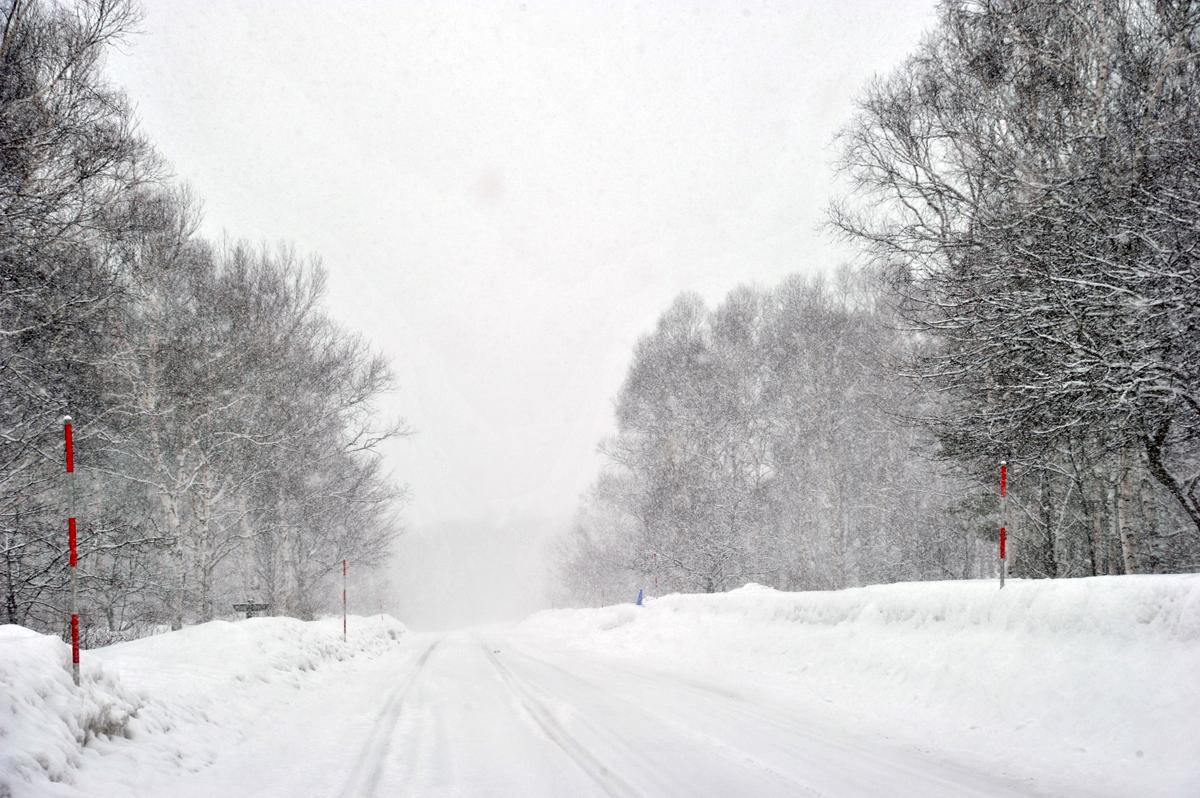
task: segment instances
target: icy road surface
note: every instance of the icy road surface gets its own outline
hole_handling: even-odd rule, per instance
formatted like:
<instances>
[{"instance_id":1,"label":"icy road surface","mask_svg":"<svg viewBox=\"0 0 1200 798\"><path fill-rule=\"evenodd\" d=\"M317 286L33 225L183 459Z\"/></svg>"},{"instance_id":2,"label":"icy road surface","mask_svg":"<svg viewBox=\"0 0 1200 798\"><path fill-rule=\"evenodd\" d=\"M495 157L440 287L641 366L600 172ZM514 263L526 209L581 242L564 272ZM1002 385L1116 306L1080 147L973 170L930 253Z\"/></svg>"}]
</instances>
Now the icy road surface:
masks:
<instances>
[{"instance_id":1,"label":"icy road surface","mask_svg":"<svg viewBox=\"0 0 1200 798\"><path fill-rule=\"evenodd\" d=\"M959 766L938 755L815 725L786 702L751 696L587 654L538 651L501 634L457 633L443 637L410 635L402 648L340 675L338 684L298 694L295 701L262 718L258 728L232 753L170 787L173 797L222 794L298 796L726 796L1000 796L1036 794L1028 786Z\"/></svg>"}]
</instances>

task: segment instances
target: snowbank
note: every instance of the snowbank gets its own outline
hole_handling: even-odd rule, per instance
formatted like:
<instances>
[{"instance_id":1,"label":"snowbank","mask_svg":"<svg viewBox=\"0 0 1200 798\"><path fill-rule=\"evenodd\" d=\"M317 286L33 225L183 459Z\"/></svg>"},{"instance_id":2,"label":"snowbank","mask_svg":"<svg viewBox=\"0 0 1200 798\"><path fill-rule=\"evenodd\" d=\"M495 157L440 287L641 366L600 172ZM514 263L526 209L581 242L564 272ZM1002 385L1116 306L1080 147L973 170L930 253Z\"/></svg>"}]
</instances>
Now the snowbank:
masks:
<instances>
[{"instance_id":1,"label":"snowbank","mask_svg":"<svg viewBox=\"0 0 1200 798\"><path fill-rule=\"evenodd\" d=\"M518 629L530 638L566 649L585 649L749 692L784 694L809 706L813 716L982 764L992 770L1087 794L1200 796L1200 574L1009 582L1002 592L992 581L898 584L828 592L786 593L755 585L718 595L671 595L637 606L547 611L531 617Z\"/></svg>"},{"instance_id":2,"label":"snowbank","mask_svg":"<svg viewBox=\"0 0 1200 798\"><path fill-rule=\"evenodd\" d=\"M353 658L374 657L393 649L407 629L389 616L350 617L350 641L341 640L341 617L305 622L288 618L256 618L236 622L214 621L175 632L83 652L80 688L72 685L69 647L56 638L11 625L0 626L0 797L80 794L70 789L77 769L99 755L130 759L129 773L201 768L235 743L253 714L260 713L273 702L282 703L315 676ZM128 738L140 741L137 745L121 744ZM256 700L240 700L252 692Z\"/></svg>"},{"instance_id":3,"label":"snowbank","mask_svg":"<svg viewBox=\"0 0 1200 798\"><path fill-rule=\"evenodd\" d=\"M56 637L39 634L16 625L2 625L0 629L0 796L10 795L14 791L13 781L32 782L47 779L62 782L79 764L83 746L99 737L123 735L141 702L135 694L125 688L111 672L99 666L86 669L78 689L73 684L70 666L70 647Z\"/></svg>"}]
</instances>

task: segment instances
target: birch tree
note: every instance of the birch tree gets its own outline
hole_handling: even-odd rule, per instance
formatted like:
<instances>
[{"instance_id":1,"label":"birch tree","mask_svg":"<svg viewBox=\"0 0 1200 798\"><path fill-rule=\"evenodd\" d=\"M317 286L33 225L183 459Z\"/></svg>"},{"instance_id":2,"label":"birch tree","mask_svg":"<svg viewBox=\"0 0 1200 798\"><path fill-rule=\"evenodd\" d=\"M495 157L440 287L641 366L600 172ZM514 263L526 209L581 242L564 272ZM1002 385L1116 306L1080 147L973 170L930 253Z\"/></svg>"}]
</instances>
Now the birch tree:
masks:
<instances>
[{"instance_id":1,"label":"birch tree","mask_svg":"<svg viewBox=\"0 0 1200 798\"><path fill-rule=\"evenodd\" d=\"M1199 534L1200 512L1196 494L1200 424L1195 330L1200 326L1200 270L1197 265L1200 116L1197 54L1200 8L1189 2L990 0L942 3L939 26L901 68L872 84L860 99L858 115L843 135L843 168L855 191L832 209L833 223L862 245L872 263L889 275L910 323L938 344L914 364L913 375L936 385L953 399L934 422L947 454L973 464L980 474L1003 458L1031 471L1057 467L1064 451L1084 452L1113 475L1117 519L1134 499L1118 486L1144 468ZM1125 572L1139 569L1133 527L1119 523Z\"/></svg>"}]
</instances>

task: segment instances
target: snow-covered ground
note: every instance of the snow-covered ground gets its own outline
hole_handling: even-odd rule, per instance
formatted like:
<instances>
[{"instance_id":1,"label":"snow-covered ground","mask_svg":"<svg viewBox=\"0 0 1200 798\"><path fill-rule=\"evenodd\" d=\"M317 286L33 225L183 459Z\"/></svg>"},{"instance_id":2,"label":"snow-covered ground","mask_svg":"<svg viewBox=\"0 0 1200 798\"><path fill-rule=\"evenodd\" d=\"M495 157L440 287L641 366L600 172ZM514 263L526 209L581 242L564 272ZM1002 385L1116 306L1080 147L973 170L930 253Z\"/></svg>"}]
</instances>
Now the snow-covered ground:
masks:
<instances>
[{"instance_id":1,"label":"snow-covered ground","mask_svg":"<svg viewBox=\"0 0 1200 798\"><path fill-rule=\"evenodd\" d=\"M830 592L786 593L751 585L721 596L674 595L648 601L648 605L553 611L533 616L518 627L519 638L544 648L588 653L701 683L721 685L752 701L793 701L806 721L884 738L1008 778L1052 795L1200 796L1200 574L1009 582L1001 592L993 581L897 584Z\"/></svg>"},{"instance_id":2,"label":"snow-covered ground","mask_svg":"<svg viewBox=\"0 0 1200 798\"><path fill-rule=\"evenodd\" d=\"M340 618L307 623L289 618L258 618L234 622L216 621L161 635L83 652L80 689L72 685L68 646L56 638L11 625L0 626L0 796L152 796L170 793L179 779L252 749L264 729L261 722L310 704L324 714L336 714L338 708L323 705L319 697L354 679L382 657L400 651L407 630L391 617L350 617L352 636L343 644ZM288 728L269 730L294 741L320 732ZM232 784L228 795L247 794Z\"/></svg>"},{"instance_id":3,"label":"snow-covered ground","mask_svg":"<svg viewBox=\"0 0 1200 798\"><path fill-rule=\"evenodd\" d=\"M0 627L0 796L149 796L594 795L989 795L1197 796L1200 781L1200 576L1151 576L1011 583L1001 592L987 582L894 585L825 593L782 593L754 586L715 596L668 596L637 606L548 611L516 625L437 635L412 635L391 619L352 618L350 642L340 640L340 619L305 623L284 618L214 623L85 653L83 689L72 687L62 643L15 627Z\"/></svg>"}]
</instances>

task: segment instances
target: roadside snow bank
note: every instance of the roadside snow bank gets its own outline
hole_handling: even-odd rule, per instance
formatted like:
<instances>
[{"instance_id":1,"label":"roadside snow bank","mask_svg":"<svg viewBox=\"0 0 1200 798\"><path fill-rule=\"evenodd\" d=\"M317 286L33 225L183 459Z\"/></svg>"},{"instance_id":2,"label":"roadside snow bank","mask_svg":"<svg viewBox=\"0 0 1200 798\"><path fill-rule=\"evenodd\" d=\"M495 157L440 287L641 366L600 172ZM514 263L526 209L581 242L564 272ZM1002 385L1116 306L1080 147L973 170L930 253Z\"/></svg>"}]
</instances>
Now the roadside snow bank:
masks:
<instances>
[{"instance_id":1,"label":"roadside snow bank","mask_svg":"<svg viewBox=\"0 0 1200 798\"><path fill-rule=\"evenodd\" d=\"M2 625L0 629L0 796L11 795L14 781L29 782L45 779L62 781L78 766L83 746L99 737L122 735L140 704L139 698L125 688L112 673L101 667L90 668L82 674L80 688L74 687L70 664L70 647L56 637L40 634L16 625Z\"/></svg>"},{"instance_id":2,"label":"roadside snow bank","mask_svg":"<svg viewBox=\"0 0 1200 798\"><path fill-rule=\"evenodd\" d=\"M72 795L76 770L99 755L129 759L128 773L200 769L241 738L248 723L274 704L282 703L320 673L337 670L340 663L359 657L374 657L393 649L407 629L393 618L352 616L350 641L341 641L341 617L305 622L289 618L257 618L235 622L215 621L160 635L82 652L81 687L72 685L69 647L57 638L12 625L0 626L0 797L40 795Z\"/></svg>"},{"instance_id":3,"label":"roadside snow bank","mask_svg":"<svg viewBox=\"0 0 1200 798\"><path fill-rule=\"evenodd\" d=\"M992 581L895 584L829 592L787 593L753 585L726 594L666 596L639 606L541 612L522 623L518 631L539 644L592 651L740 689L787 695L810 706L813 717L925 747L1047 786L1094 794L1200 795L1200 574L1011 582L1002 592Z\"/></svg>"},{"instance_id":4,"label":"roadside snow bank","mask_svg":"<svg viewBox=\"0 0 1200 798\"><path fill-rule=\"evenodd\" d=\"M118 644L88 652L158 697L175 692L189 696L204 687L222 688L228 685L279 682L300 686L305 675L323 664L361 655L374 656L388 650L407 629L390 616L350 617L353 633L345 643L342 639L341 616L308 622L282 617L261 617L232 622L214 621L186 628L179 631Z\"/></svg>"}]
</instances>

